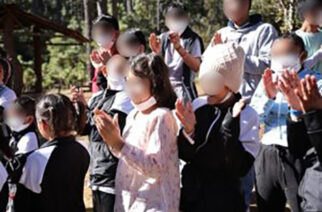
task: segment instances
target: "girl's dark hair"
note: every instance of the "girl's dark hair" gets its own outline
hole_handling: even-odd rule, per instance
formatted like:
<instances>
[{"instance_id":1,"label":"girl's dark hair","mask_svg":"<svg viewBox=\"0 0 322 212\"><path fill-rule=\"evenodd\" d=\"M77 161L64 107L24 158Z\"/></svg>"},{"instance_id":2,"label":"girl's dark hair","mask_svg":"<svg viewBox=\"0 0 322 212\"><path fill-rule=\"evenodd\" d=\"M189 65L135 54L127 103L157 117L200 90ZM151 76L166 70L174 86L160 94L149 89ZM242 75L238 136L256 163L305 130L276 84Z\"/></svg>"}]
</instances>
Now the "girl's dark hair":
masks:
<instances>
[{"instance_id":1,"label":"girl's dark hair","mask_svg":"<svg viewBox=\"0 0 322 212\"><path fill-rule=\"evenodd\" d=\"M114 16L106 15L101 15L97 17L93 22L93 28L96 27L100 26L104 28L107 28L112 27L116 30L119 30L119 24L118 20Z\"/></svg>"},{"instance_id":2,"label":"girl's dark hair","mask_svg":"<svg viewBox=\"0 0 322 212\"><path fill-rule=\"evenodd\" d=\"M35 116L35 100L32 98L28 96L21 96L14 101L12 106L17 109L17 110L22 111L28 116Z\"/></svg>"},{"instance_id":3,"label":"girl's dark hair","mask_svg":"<svg viewBox=\"0 0 322 212\"><path fill-rule=\"evenodd\" d=\"M303 16L305 12L310 11L317 10L322 8L322 1L320 0L300 0L297 7L298 14L300 18L303 22L304 18L304 16Z\"/></svg>"},{"instance_id":4,"label":"girl's dark hair","mask_svg":"<svg viewBox=\"0 0 322 212\"><path fill-rule=\"evenodd\" d=\"M68 97L64 95L60 94L49 94L42 97L38 102L36 108L36 115L37 121L43 120L47 122L51 128L52 132L54 136L59 136L63 133L67 133L70 132L75 131L79 133L83 130L86 121L85 106L79 102L76 102L76 108Z\"/></svg>"},{"instance_id":5,"label":"girl's dark hair","mask_svg":"<svg viewBox=\"0 0 322 212\"><path fill-rule=\"evenodd\" d=\"M9 60L3 57L0 57L0 69L4 70L3 71L3 81L5 85L8 82L11 75L12 66Z\"/></svg>"},{"instance_id":6,"label":"girl's dark hair","mask_svg":"<svg viewBox=\"0 0 322 212\"><path fill-rule=\"evenodd\" d=\"M174 2L176 3L172 3L168 5L164 13L165 16L171 14L173 16L178 17L182 17L187 16L187 10L183 4L179 2Z\"/></svg>"},{"instance_id":7,"label":"girl's dark hair","mask_svg":"<svg viewBox=\"0 0 322 212\"><path fill-rule=\"evenodd\" d=\"M288 32L284 34L279 37L278 39L287 39L291 40L294 45L299 47L301 51L302 52L306 50L305 47L305 45L301 37L299 37L296 33L292 32Z\"/></svg>"},{"instance_id":8,"label":"girl's dark hair","mask_svg":"<svg viewBox=\"0 0 322 212\"><path fill-rule=\"evenodd\" d=\"M140 29L136 28L132 28L127 30L122 34L121 34L119 38L118 37L119 42L123 42L127 44L137 44L144 45L144 48L146 48L146 39L144 34Z\"/></svg>"},{"instance_id":9,"label":"girl's dark hair","mask_svg":"<svg viewBox=\"0 0 322 212\"><path fill-rule=\"evenodd\" d=\"M138 77L148 79L151 84L151 92L156 100L159 107L165 107L170 109L174 109L176 99L177 99L176 95L170 83L169 76L169 71L167 66L164 62L162 57L153 53L148 54L142 54L136 57L131 60L131 70L134 75Z\"/></svg>"}]
</instances>

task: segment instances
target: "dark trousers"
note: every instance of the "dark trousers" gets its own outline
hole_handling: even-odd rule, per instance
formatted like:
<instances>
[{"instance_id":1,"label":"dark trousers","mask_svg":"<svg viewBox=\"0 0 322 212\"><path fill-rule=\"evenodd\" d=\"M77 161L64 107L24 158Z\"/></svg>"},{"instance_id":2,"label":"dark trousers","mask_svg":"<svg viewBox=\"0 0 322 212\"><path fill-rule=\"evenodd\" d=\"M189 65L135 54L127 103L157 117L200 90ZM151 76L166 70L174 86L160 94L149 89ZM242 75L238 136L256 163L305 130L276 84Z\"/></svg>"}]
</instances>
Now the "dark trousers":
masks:
<instances>
[{"instance_id":1,"label":"dark trousers","mask_svg":"<svg viewBox=\"0 0 322 212\"><path fill-rule=\"evenodd\" d=\"M300 211L299 202L298 190L299 172L296 163L297 161L292 158L292 156L286 147L283 147L275 145L262 145L260 152L255 162L255 172L256 177L255 181L256 193L258 208L259 212L285 212L286 201L290 205L292 212L296 212Z\"/></svg>"},{"instance_id":2,"label":"dark trousers","mask_svg":"<svg viewBox=\"0 0 322 212\"><path fill-rule=\"evenodd\" d=\"M112 212L114 211L115 195L99 191L92 191L93 205L93 212Z\"/></svg>"}]
</instances>

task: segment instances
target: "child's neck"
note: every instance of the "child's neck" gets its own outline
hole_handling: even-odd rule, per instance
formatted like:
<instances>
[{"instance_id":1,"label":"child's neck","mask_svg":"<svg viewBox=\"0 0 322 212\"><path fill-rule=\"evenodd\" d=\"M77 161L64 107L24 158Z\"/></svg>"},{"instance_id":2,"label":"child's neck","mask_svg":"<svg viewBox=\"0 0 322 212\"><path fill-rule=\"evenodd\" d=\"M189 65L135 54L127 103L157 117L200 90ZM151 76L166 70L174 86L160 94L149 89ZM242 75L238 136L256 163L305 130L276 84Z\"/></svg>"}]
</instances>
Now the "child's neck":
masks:
<instances>
[{"instance_id":1,"label":"child's neck","mask_svg":"<svg viewBox=\"0 0 322 212\"><path fill-rule=\"evenodd\" d=\"M304 23L302 25L301 29L303 32L310 33L317 33L318 31L318 26L316 25L312 25L306 21L304 21Z\"/></svg>"}]
</instances>

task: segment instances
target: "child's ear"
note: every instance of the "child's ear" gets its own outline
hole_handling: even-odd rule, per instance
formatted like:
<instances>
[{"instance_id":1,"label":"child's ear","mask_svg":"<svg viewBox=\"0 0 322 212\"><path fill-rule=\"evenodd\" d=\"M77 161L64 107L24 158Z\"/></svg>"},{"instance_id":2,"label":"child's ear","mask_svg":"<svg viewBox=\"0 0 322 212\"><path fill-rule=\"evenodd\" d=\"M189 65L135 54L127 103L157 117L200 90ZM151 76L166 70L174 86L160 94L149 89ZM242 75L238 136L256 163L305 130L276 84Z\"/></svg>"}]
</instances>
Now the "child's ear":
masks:
<instances>
[{"instance_id":1,"label":"child's ear","mask_svg":"<svg viewBox=\"0 0 322 212\"><path fill-rule=\"evenodd\" d=\"M30 124L34 122L35 119L34 116L27 116L25 121L26 125L27 123L31 123Z\"/></svg>"},{"instance_id":2,"label":"child's ear","mask_svg":"<svg viewBox=\"0 0 322 212\"><path fill-rule=\"evenodd\" d=\"M308 53L305 49L300 55L300 59L301 63L303 63L307 57Z\"/></svg>"}]
</instances>

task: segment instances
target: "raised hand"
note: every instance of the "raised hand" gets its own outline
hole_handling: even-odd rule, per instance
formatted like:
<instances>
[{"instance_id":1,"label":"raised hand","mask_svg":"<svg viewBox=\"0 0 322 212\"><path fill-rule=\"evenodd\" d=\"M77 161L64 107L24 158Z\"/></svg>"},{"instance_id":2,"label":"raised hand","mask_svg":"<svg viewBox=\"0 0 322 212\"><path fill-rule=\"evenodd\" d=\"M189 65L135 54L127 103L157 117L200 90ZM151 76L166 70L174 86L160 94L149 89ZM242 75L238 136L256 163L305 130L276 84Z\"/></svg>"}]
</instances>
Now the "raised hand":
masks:
<instances>
[{"instance_id":1,"label":"raised hand","mask_svg":"<svg viewBox=\"0 0 322 212\"><path fill-rule=\"evenodd\" d=\"M279 89L283 94L290 107L294 109L295 110L301 110L301 107L299 99L296 94L297 89L299 92L300 90L300 80L298 75L295 70L290 71L284 71L278 81L278 87Z\"/></svg>"},{"instance_id":2,"label":"raised hand","mask_svg":"<svg viewBox=\"0 0 322 212\"><path fill-rule=\"evenodd\" d=\"M272 76L272 70L269 68L267 68L262 76L264 88L266 93L268 97L268 98L272 99L275 98L276 95L278 91L278 86L277 84L278 80L278 76L274 83Z\"/></svg>"},{"instance_id":3,"label":"raised hand","mask_svg":"<svg viewBox=\"0 0 322 212\"><path fill-rule=\"evenodd\" d=\"M169 35L170 41L173 45L176 50L181 48L182 47L180 43L180 37L178 33L170 33Z\"/></svg>"},{"instance_id":4,"label":"raised hand","mask_svg":"<svg viewBox=\"0 0 322 212\"><path fill-rule=\"evenodd\" d=\"M121 150L124 144L120 134L120 128L118 122L118 115L116 114L113 118L103 111L101 110L96 109L94 112L95 117L94 117L96 125L97 128L99 133L102 137L104 142L113 149L117 151Z\"/></svg>"},{"instance_id":5,"label":"raised hand","mask_svg":"<svg viewBox=\"0 0 322 212\"><path fill-rule=\"evenodd\" d=\"M189 134L193 133L195 129L196 119L192 106L191 102L188 102L187 107L184 106L184 104L183 100L177 100L176 105L176 109L175 111L176 115L180 121L184 128L185 132Z\"/></svg>"},{"instance_id":6,"label":"raised hand","mask_svg":"<svg viewBox=\"0 0 322 212\"><path fill-rule=\"evenodd\" d=\"M87 103L82 89L77 89L76 86L72 86L70 90L71 94L71 98L72 102L76 102L78 101L82 103L82 105L83 103L86 108L87 104Z\"/></svg>"},{"instance_id":7,"label":"raised hand","mask_svg":"<svg viewBox=\"0 0 322 212\"><path fill-rule=\"evenodd\" d=\"M299 100L301 109L302 111L307 112L313 110L321 110L322 108L322 97L317 86L317 84L315 76L312 76L306 75L305 79L301 79L301 90L296 90L296 94Z\"/></svg>"},{"instance_id":8,"label":"raised hand","mask_svg":"<svg viewBox=\"0 0 322 212\"><path fill-rule=\"evenodd\" d=\"M240 99L239 101L235 103L232 110L232 114L233 118L234 118L238 117L243 109L245 108L246 104L246 100L244 99Z\"/></svg>"},{"instance_id":9,"label":"raised hand","mask_svg":"<svg viewBox=\"0 0 322 212\"><path fill-rule=\"evenodd\" d=\"M100 60L102 63L103 64L107 64L108 61L111 57L110 53L108 51L104 51L99 54Z\"/></svg>"},{"instance_id":10,"label":"raised hand","mask_svg":"<svg viewBox=\"0 0 322 212\"><path fill-rule=\"evenodd\" d=\"M93 66L94 64L98 65L101 64L102 61L101 60L99 52L96 50L92 51L92 52L90 56L91 62L92 60Z\"/></svg>"},{"instance_id":11,"label":"raised hand","mask_svg":"<svg viewBox=\"0 0 322 212\"><path fill-rule=\"evenodd\" d=\"M149 45L151 49L154 53L159 54L161 51L161 40L157 37L155 33L151 33L153 34L150 34L149 41Z\"/></svg>"},{"instance_id":12,"label":"raised hand","mask_svg":"<svg viewBox=\"0 0 322 212\"><path fill-rule=\"evenodd\" d=\"M222 37L221 39L221 34L219 33L215 33L213 37L213 41L214 45L221 44L223 44Z\"/></svg>"}]
</instances>

